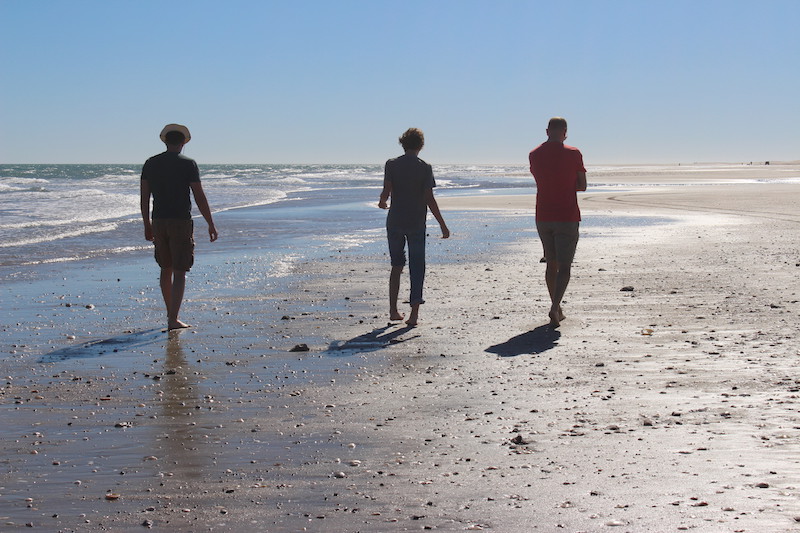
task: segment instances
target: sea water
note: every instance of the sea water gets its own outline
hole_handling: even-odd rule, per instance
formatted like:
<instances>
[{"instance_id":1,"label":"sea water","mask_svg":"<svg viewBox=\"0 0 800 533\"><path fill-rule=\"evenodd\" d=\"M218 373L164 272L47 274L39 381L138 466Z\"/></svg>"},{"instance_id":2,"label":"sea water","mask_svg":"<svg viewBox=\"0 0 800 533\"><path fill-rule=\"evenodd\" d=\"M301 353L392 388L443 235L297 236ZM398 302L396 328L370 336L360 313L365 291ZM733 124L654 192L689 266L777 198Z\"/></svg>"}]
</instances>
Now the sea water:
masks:
<instances>
[{"instance_id":1,"label":"sea water","mask_svg":"<svg viewBox=\"0 0 800 533\"><path fill-rule=\"evenodd\" d=\"M71 343L93 342L105 334L93 330L92 314L102 314L103 331L112 334L162 323L163 307L158 290L158 268L153 259L153 244L144 240L139 191L141 165L0 165L0 301L0 347L10 345L8 353L45 353L68 337L77 336ZM187 293L186 313L196 318L202 305L214 307L222 304L208 302L258 295L275 316L263 320L277 321L286 311L266 302L272 295L285 294L296 280L295 264L332 254L374 254L380 261L385 255L385 213L377 205L383 179L383 165L200 165L201 180L213 212L220 240L209 244L206 224L195 208L196 261ZM501 190L533 192L533 180L525 167L503 166L436 166L437 195L470 191L482 193ZM446 220L460 236L448 242L466 254L474 245L466 225L475 214L450 213ZM493 228L511 238L502 217ZM435 261L435 248L429 255Z\"/></svg>"},{"instance_id":2,"label":"sea water","mask_svg":"<svg viewBox=\"0 0 800 533\"><path fill-rule=\"evenodd\" d=\"M121 262L150 252L152 245L144 240L140 211L139 188L141 165L0 165L0 280L24 279L40 265L63 264L116 256ZM213 211L221 239L214 245L220 250L251 244L267 249L292 248L292 256L302 252L294 244L304 242L312 250L323 242L343 246L358 244L383 228L385 216L376 206L384 175L382 165L200 165L201 179ZM521 188L531 191L532 178L524 167L502 166L441 166L436 168L437 193ZM205 221L197 217L195 234L198 242L205 238Z\"/></svg>"},{"instance_id":3,"label":"sea water","mask_svg":"<svg viewBox=\"0 0 800 533\"><path fill-rule=\"evenodd\" d=\"M45 353L76 334L75 343L91 342L107 334L159 325L163 319L163 303L158 292L158 269L152 257L153 244L145 241L141 219L139 189L141 165L0 165L0 301L0 347L10 345L7 353ZM197 259L191 274L186 311L196 318L203 308L216 309L221 298L268 298L287 292L297 280L295 264L336 254L346 258L360 254L388 264L385 241L386 212L376 207L384 176L382 164L366 165L200 165L201 177L220 236L217 242L209 244L206 225L194 206ZM443 265L455 257L481 260L497 252L497 244L536 238L533 199L529 209L514 211L443 211L453 238L428 248L430 264ZM526 165L434 165L438 196L459 195L534 194L535 184ZM672 172L674 167L653 168L613 167L588 169L592 191L602 187L624 187L637 173ZM589 215L581 222L587 237L597 228L662 223L666 221L647 217L632 218L610 215ZM275 304L265 322L278 320L286 311ZM94 330L93 314L102 314L103 334ZM429 226L432 237L439 232L431 216ZM535 261L540 247L533 246Z\"/></svg>"},{"instance_id":4,"label":"sea water","mask_svg":"<svg viewBox=\"0 0 800 533\"><path fill-rule=\"evenodd\" d=\"M71 262L112 255L138 253L150 247L143 239L140 216L139 195L140 165L74 165L0 165L0 280L24 274L26 266L63 262ZM247 208L272 206L258 211L264 222L251 232L236 228L251 237L265 241L305 235L310 238L325 235L347 240L353 238L348 231L356 227L374 229L383 228L383 218L375 208L383 177L383 165L200 165L201 177L223 241L232 236L226 222L249 218ZM531 175L525 165L436 165L434 169L437 182L437 195L531 192L535 190ZM639 167L608 167L589 170L594 187L605 178L643 172Z\"/></svg>"},{"instance_id":5,"label":"sea water","mask_svg":"<svg viewBox=\"0 0 800 533\"><path fill-rule=\"evenodd\" d=\"M376 208L383 177L383 165L200 165L201 178L221 237L207 253L226 254L242 247L272 251L266 269L279 276L293 260L333 248L342 249L382 240L385 213ZM140 211L139 188L141 165L0 165L0 282L39 278L44 265L55 265L56 270L86 261L111 258L124 262L151 255L152 245L144 240ZM526 165L434 165L438 195L534 193L536 188ZM635 180L637 176L692 175L703 176L728 175L744 167L727 165L707 166L616 166L588 168L589 180L593 190ZM194 208L196 219L195 237L199 244L207 240L205 223ZM603 222L585 218L584 226ZM653 221L639 220L634 224L645 224ZM448 221L454 233L459 229Z\"/></svg>"}]
</instances>

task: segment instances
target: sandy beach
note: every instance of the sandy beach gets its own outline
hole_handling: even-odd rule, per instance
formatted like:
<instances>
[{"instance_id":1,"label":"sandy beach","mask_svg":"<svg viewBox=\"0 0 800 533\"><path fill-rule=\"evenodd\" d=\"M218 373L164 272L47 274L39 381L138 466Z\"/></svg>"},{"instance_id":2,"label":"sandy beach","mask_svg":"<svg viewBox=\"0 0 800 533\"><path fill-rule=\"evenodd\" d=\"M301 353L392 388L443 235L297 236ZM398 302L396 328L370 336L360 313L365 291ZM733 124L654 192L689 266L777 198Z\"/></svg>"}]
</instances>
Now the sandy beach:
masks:
<instances>
[{"instance_id":1,"label":"sandy beach","mask_svg":"<svg viewBox=\"0 0 800 533\"><path fill-rule=\"evenodd\" d=\"M169 334L161 331L154 292L140 293L132 280L155 278L154 265L142 262L120 270L104 264L90 274L65 273L53 287L19 284L2 288L4 304L22 318L3 324L2 451L0 522L2 531L357 531L784 532L800 530L800 357L797 280L800 267L799 165L771 165L729 175L634 176L593 189L580 195L583 230L564 307L567 318L557 331L546 328L548 303L530 195L458 196L438 201L454 236L448 241L429 238L426 298L418 328L387 323L387 260L383 253L340 253L295 267L287 293L264 298L257 285L198 299L188 288L184 314L193 329ZM245 279L259 266L233 256L214 267ZM103 307L105 291L125 299L124 309ZM32 331L27 316L48 324ZM190 280L194 285L215 283L211 277ZM290 351L303 343L309 351Z\"/></svg>"}]
</instances>

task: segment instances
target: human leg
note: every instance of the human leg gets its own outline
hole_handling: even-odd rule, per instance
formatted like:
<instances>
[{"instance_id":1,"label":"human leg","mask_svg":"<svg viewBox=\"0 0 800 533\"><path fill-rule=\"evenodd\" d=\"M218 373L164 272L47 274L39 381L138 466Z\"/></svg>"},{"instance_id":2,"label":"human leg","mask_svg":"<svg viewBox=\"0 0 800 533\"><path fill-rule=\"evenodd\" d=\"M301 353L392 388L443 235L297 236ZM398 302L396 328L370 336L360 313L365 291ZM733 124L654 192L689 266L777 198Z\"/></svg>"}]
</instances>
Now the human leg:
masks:
<instances>
[{"instance_id":1,"label":"human leg","mask_svg":"<svg viewBox=\"0 0 800 533\"><path fill-rule=\"evenodd\" d=\"M410 325L416 325L418 321L419 308L420 304L424 303L423 292L426 265L425 258L426 233L424 229L423 230L407 236L408 240L409 260L410 288L410 295L411 313L406 323Z\"/></svg>"},{"instance_id":2,"label":"human leg","mask_svg":"<svg viewBox=\"0 0 800 533\"><path fill-rule=\"evenodd\" d=\"M407 326L416 326L419 321L419 312L420 304L411 304L411 311L409 317L406 321Z\"/></svg>"},{"instance_id":3,"label":"human leg","mask_svg":"<svg viewBox=\"0 0 800 533\"><path fill-rule=\"evenodd\" d=\"M178 317L184 296L186 279L186 271L173 269L170 297L170 302L168 306L168 328L170 330L190 327L189 325L179 320Z\"/></svg>"},{"instance_id":4,"label":"human leg","mask_svg":"<svg viewBox=\"0 0 800 533\"><path fill-rule=\"evenodd\" d=\"M403 319L404 315L398 311L397 304L399 293L401 275L404 267L402 266L392 266L390 275L389 290L390 316L390 320L394 320L398 321Z\"/></svg>"},{"instance_id":5,"label":"human leg","mask_svg":"<svg viewBox=\"0 0 800 533\"><path fill-rule=\"evenodd\" d=\"M160 287L167 311L169 330L189 327L189 325L179 320L178 317L185 291L186 275L193 264L194 258L193 224L191 220L173 219L154 219L153 223L155 242L155 253L156 259L161 268L160 279Z\"/></svg>"},{"instance_id":6,"label":"human leg","mask_svg":"<svg viewBox=\"0 0 800 533\"><path fill-rule=\"evenodd\" d=\"M578 230L579 224L575 222L538 222L537 227L544 249L546 264L545 279L551 301L551 307L549 313L550 325L557 328L565 318L561 305L565 293L571 277L571 266L574 256L578 240Z\"/></svg>"},{"instance_id":7,"label":"human leg","mask_svg":"<svg viewBox=\"0 0 800 533\"><path fill-rule=\"evenodd\" d=\"M390 320L401 320L405 317L398 309L397 305L399 294L401 275L406 263L405 248L405 235L401 233L392 231L387 231L387 236L389 248L391 267L389 283Z\"/></svg>"},{"instance_id":8,"label":"human leg","mask_svg":"<svg viewBox=\"0 0 800 533\"><path fill-rule=\"evenodd\" d=\"M170 312L170 307L172 299L172 285L173 269L171 268L161 268L160 277L160 288L167 312L169 317Z\"/></svg>"},{"instance_id":9,"label":"human leg","mask_svg":"<svg viewBox=\"0 0 800 533\"><path fill-rule=\"evenodd\" d=\"M566 319L561 307L561 303L571 276L571 264L567 263L554 262L547 262L546 273L546 279L551 300L551 307L548 315L550 319L550 325L557 328L562 320Z\"/></svg>"},{"instance_id":10,"label":"human leg","mask_svg":"<svg viewBox=\"0 0 800 533\"><path fill-rule=\"evenodd\" d=\"M551 223L537 222L537 231L541 241L543 249L544 259L546 264L545 277L545 281L549 296L551 300L551 308L555 297L556 287L556 282L558 274L558 264L556 260L555 234ZM553 318L551 315L551 324L553 324Z\"/></svg>"}]
</instances>

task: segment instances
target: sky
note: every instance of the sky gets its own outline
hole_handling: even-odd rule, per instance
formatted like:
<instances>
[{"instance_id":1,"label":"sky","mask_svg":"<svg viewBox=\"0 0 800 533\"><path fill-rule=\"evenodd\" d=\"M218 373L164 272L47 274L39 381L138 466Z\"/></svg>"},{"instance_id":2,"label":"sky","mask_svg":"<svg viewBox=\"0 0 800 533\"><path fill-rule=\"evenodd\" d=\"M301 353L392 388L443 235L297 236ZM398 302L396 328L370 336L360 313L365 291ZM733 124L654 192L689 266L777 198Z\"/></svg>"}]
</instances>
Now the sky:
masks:
<instances>
[{"instance_id":1,"label":"sky","mask_svg":"<svg viewBox=\"0 0 800 533\"><path fill-rule=\"evenodd\" d=\"M526 164L528 152L544 140L547 119L563 115L569 122L568 144L580 147L587 165L664 163L777 161L800 160L800 3L796 0L563 0L406 0L399 2L376 0L198 0L169 2L150 0L0 0L0 163L139 163L164 149L157 136L165 123L187 124L193 136L183 152L201 163L380 163L402 152L396 140L408 126L423 129L427 141L422 157L434 164Z\"/></svg>"}]
</instances>

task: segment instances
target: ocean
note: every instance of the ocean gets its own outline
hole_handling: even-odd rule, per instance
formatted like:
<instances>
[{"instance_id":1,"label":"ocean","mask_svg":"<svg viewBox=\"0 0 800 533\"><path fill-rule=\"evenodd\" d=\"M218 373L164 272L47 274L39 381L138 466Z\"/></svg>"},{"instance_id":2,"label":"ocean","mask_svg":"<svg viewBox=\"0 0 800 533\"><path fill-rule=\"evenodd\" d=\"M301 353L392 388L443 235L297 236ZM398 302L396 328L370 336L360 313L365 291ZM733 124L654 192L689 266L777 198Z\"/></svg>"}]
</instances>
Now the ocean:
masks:
<instances>
[{"instance_id":1,"label":"ocean","mask_svg":"<svg viewBox=\"0 0 800 533\"><path fill-rule=\"evenodd\" d=\"M252 245L277 254L268 264L277 275L286 268L287 259L319 252L320 247L351 247L374 241L383 232L385 213L376 207L383 176L383 165L200 165L201 179L212 208L220 235L215 251L224 252L225 248ZM29 165L0 165L0 281L22 280L37 276L38 266L67 264L96 259L113 257L123 261L149 254L151 243L144 242L139 210L139 180L141 165ZM434 165L438 195L531 193L536 190L526 165ZM740 165L699 166L621 166L588 168L589 179L592 190L610 186L605 180L612 182L657 174L694 174L710 177L747 168ZM198 217L196 232L198 243L204 239L205 222Z\"/></svg>"},{"instance_id":2,"label":"ocean","mask_svg":"<svg viewBox=\"0 0 800 533\"><path fill-rule=\"evenodd\" d=\"M141 165L0 165L0 280L25 279L38 265L70 263L113 256L123 261L131 256L143 254L152 247L143 238L139 208L139 181ZM220 246L241 244L242 239L257 240L261 248L274 249L291 243L329 241L345 246L357 244L383 228L385 213L377 209L377 200L382 184L382 165L201 165L201 178L220 233ZM435 169L438 194L513 189L531 191L532 180L525 167L497 166L440 166ZM206 223L199 217L196 227L196 240L203 240ZM251 228L245 222L257 211L262 222ZM292 245L293 254L298 254L298 247Z\"/></svg>"},{"instance_id":3,"label":"ocean","mask_svg":"<svg viewBox=\"0 0 800 533\"><path fill-rule=\"evenodd\" d=\"M92 341L99 333L77 318L76 310L88 305L92 314L102 314L103 329L112 332L139 330L163 322L163 305L158 289L158 269L152 257L152 244L144 240L139 204L140 165L5 165L0 165L0 299L0 346L8 346L6 354L41 354L70 338ZM220 236L217 242L209 244L204 220L196 214L197 259L190 275L185 310L191 320L204 308L208 320L217 315L219 297L267 300L298 287L295 264L340 254L345 258L360 255L371 261L388 262L385 240L385 211L376 208L383 177L383 165L318 165L200 165L201 176ZM533 200L528 211L442 211L453 235L446 243L430 246L427 255L431 265L441 265L457 257L481 260L504 244L536 238ZM536 191L527 165L434 165L438 197L462 195L530 194ZM685 184L742 178L741 169L751 175L753 168L737 165L704 165L696 166L616 166L588 168L590 192L660 183L659 176ZM611 213L584 215L581 238L601 237L608 228L670 223L669 219L653 217L625 217ZM286 305L272 305L268 321L280 320ZM430 216L430 234L439 232Z\"/></svg>"},{"instance_id":4,"label":"ocean","mask_svg":"<svg viewBox=\"0 0 800 533\"><path fill-rule=\"evenodd\" d=\"M4 353L16 356L42 354L64 342L92 342L100 332L77 318L76 309L102 315L103 328L112 334L161 325L164 305L158 292L158 268L152 256L153 245L144 239L139 203L140 165L0 165L0 296L6 305L0 307L0 346L8 346ZM197 259L191 272L184 309L188 320L198 319L199 306L215 307L218 298L263 298L273 317L265 322L279 321L286 307L266 302L275 295L287 293L296 281L294 264L334 254L367 254L381 260L385 254L385 211L376 207L384 176L382 165L200 165L201 179L219 231L219 240L209 244L206 224L193 205ZM440 166L433 167L437 181L437 195L474 193L479 194L533 192L533 181L525 166ZM457 236L449 241L460 253L469 254L482 244L469 239L468 225L480 223L472 214L447 214L447 222ZM529 224L513 224L513 217L498 217L497 230L513 241L516 226L531 228ZM429 259L437 261L433 250Z\"/></svg>"}]
</instances>

